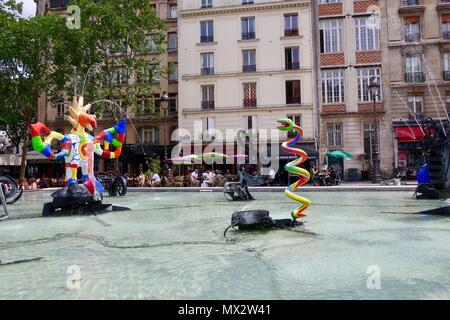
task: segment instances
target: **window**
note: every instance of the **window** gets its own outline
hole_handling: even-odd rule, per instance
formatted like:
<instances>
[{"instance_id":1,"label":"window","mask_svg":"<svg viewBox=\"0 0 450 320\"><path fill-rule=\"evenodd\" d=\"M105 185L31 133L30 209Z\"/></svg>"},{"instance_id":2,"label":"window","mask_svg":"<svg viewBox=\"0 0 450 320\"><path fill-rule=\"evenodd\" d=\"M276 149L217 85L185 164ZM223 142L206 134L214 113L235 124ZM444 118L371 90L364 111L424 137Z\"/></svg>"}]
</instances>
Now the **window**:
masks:
<instances>
[{"instance_id":1,"label":"window","mask_svg":"<svg viewBox=\"0 0 450 320\"><path fill-rule=\"evenodd\" d=\"M256 70L256 50L252 49L250 50L244 50L242 51L243 55L243 72L255 72Z\"/></svg>"},{"instance_id":2,"label":"window","mask_svg":"<svg viewBox=\"0 0 450 320\"><path fill-rule=\"evenodd\" d=\"M113 73L111 80L111 83L114 85L120 85L127 84L128 82L128 72L126 67L118 67Z\"/></svg>"},{"instance_id":3,"label":"window","mask_svg":"<svg viewBox=\"0 0 450 320\"><path fill-rule=\"evenodd\" d=\"M177 5L169 5L168 18L171 19L177 19Z\"/></svg>"},{"instance_id":4,"label":"window","mask_svg":"<svg viewBox=\"0 0 450 320\"><path fill-rule=\"evenodd\" d=\"M210 8L214 5L212 5L212 0L201 0L201 7L204 8Z\"/></svg>"},{"instance_id":5,"label":"window","mask_svg":"<svg viewBox=\"0 0 450 320\"><path fill-rule=\"evenodd\" d=\"M299 47L288 47L290 48L285 48L285 69L288 70L295 70L300 69L299 51Z\"/></svg>"},{"instance_id":6,"label":"window","mask_svg":"<svg viewBox=\"0 0 450 320\"><path fill-rule=\"evenodd\" d=\"M177 93L170 93L168 94L169 98L169 102L168 100L169 107L168 112L171 113L177 113Z\"/></svg>"},{"instance_id":7,"label":"window","mask_svg":"<svg viewBox=\"0 0 450 320\"><path fill-rule=\"evenodd\" d=\"M355 18L355 28L356 50L359 51L363 51L380 50L380 32L377 18L369 17L364 17L362 18ZM376 19L376 21L373 20Z\"/></svg>"},{"instance_id":8,"label":"window","mask_svg":"<svg viewBox=\"0 0 450 320\"><path fill-rule=\"evenodd\" d=\"M214 53L210 52L206 53L201 53L201 74L204 75L209 75L214 74Z\"/></svg>"},{"instance_id":9,"label":"window","mask_svg":"<svg viewBox=\"0 0 450 320\"><path fill-rule=\"evenodd\" d=\"M323 4L334 3L339 3L343 0L319 0L319 4Z\"/></svg>"},{"instance_id":10,"label":"window","mask_svg":"<svg viewBox=\"0 0 450 320\"><path fill-rule=\"evenodd\" d=\"M215 128L215 118L213 117L205 117L207 118L202 118L202 140L207 141L208 141L214 138Z\"/></svg>"},{"instance_id":11,"label":"window","mask_svg":"<svg viewBox=\"0 0 450 320\"><path fill-rule=\"evenodd\" d=\"M341 103L345 102L344 77L344 70L326 70L322 72L322 101L324 104Z\"/></svg>"},{"instance_id":12,"label":"window","mask_svg":"<svg viewBox=\"0 0 450 320\"><path fill-rule=\"evenodd\" d=\"M449 113L450 115L450 93L447 92L446 97L446 109L447 113Z\"/></svg>"},{"instance_id":13,"label":"window","mask_svg":"<svg viewBox=\"0 0 450 320\"><path fill-rule=\"evenodd\" d=\"M249 4L253 4L255 2L252 0L242 0L242 4L245 5Z\"/></svg>"},{"instance_id":14,"label":"window","mask_svg":"<svg viewBox=\"0 0 450 320\"><path fill-rule=\"evenodd\" d=\"M244 129L249 131L256 132L258 131L258 117L253 115L254 116L244 116Z\"/></svg>"},{"instance_id":15,"label":"window","mask_svg":"<svg viewBox=\"0 0 450 320\"><path fill-rule=\"evenodd\" d=\"M450 53L446 53L443 55L444 69L444 80L446 81L450 81Z\"/></svg>"},{"instance_id":16,"label":"window","mask_svg":"<svg viewBox=\"0 0 450 320\"><path fill-rule=\"evenodd\" d=\"M153 97L139 97L136 102L137 107L136 114L138 116L143 116L147 114L153 114L156 112L156 108Z\"/></svg>"},{"instance_id":17,"label":"window","mask_svg":"<svg viewBox=\"0 0 450 320\"><path fill-rule=\"evenodd\" d=\"M330 19L328 20L324 20L320 22L320 35L321 53L333 53L342 51L342 19Z\"/></svg>"},{"instance_id":18,"label":"window","mask_svg":"<svg viewBox=\"0 0 450 320\"><path fill-rule=\"evenodd\" d=\"M62 118L64 117L66 113L66 109L65 102L62 100L55 102L54 104L55 109L56 107L57 113L57 118Z\"/></svg>"},{"instance_id":19,"label":"window","mask_svg":"<svg viewBox=\"0 0 450 320\"><path fill-rule=\"evenodd\" d=\"M253 17L244 17L246 18L242 18L241 22L242 26L242 30L241 39L244 40L254 39L256 38L255 27L255 18Z\"/></svg>"},{"instance_id":20,"label":"window","mask_svg":"<svg viewBox=\"0 0 450 320\"><path fill-rule=\"evenodd\" d=\"M343 146L343 141L342 137L343 137L342 127L342 123L328 123L327 126L328 146L331 147L338 147Z\"/></svg>"},{"instance_id":21,"label":"window","mask_svg":"<svg viewBox=\"0 0 450 320\"><path fill-rule=\"evenodd\" d=\"M420 41L420 27L419 18L418 16L414 16L412 17L405 17L404 20L404 31L405 41L408 42L415 42Z\"/></svg>"},{"instance_id":22,"label":"window","mask_svg":"<svg viewBox=\"0 0 450 320\"><path fill-rule=\"evenodd\" d=\"M142 142L145 144L158 144L159 142L159 129L155 127L146 127L142 129Z\"/></svg>"},{"instance_id":23,"label":"window","mask_svg":"<svg viewBox=\"0 0 450 320\"><path fill-rule=\"evenodd\" d=\"M365 159L367 160L371 160L373 152L375 152L377 148L377 143L375 135L376 135L376 128L378 125L378 123L370 122L365 122L363 126L364 126L363 141L364 147L364 151Z\"/></svg>"},{"instance_id":24,"label":"window","mask_svg":"<svg viewBox=\"0 0 450 320\"><path fill-rule=\"evenodd\" d=\"M139 84L144 84L149 82L150 80L150 70L148 67L144 67L136 71L136 82Z\"/></svg>"},{"instance_id":25,"label":"window","mask_svg":"<svg viewBox=\"0 0 450 320\"><path fill-rule=\"evenodd\" d=\"M160 65L158 64L150 64L148 68L149 72L150 75L151 73L152 78L155 83L160 83L161 76L161 72Z\"/></svg>"},{"instance_id":26,"label":"window","mask_svg":"<svg viewBox=\"0 0 450 320\"><path fill-rule=\"evenodd\" d=\"M168 33L168 50L169 52L173 52L177 51L178 46L178 42L177 33L175 32L170 32L172 33Z\"/></svg>"},{"instance_id":27,"label":"window","mask_svg":"<svg viewBox=\"0 0 450 320\"><path fill-rule=\"evenodd\" d=\"M168 66L169 72L169 82L177 82L178 80L178 64L176 63L174 63L170 62Z\"/></svg>"},{"instance_id":28,"label":"window","mask_svg":"<svg viewBox=\"0 0 450 320\"><path fill-rule=\"evenodd\" d=\"M147 50L152 53L156 53L158 50L159 49L157 44L155 42L152 36L146 36L147 45L146 50Z\"/></svg>"},{"instance_id":29,"label":"window","mask_svg":"<svg viewBox=\"0 0 450 320\"><path fill-rule=\"evenodd\" d=\"M298 14L288 14L284 16L285 26L285 35L286 37L293 36L298 36L299 34L298 21Z\"/></svg>"},{"instance_id":30,"label":"window","mask_svg":"<svg viewBox=\"0 0 450 320\"><path fill-rule=\"evenodd\" d=\"M127 54L127 47L128 49L127 42L124 40L123 40L118 43L116 43L110 44L106 46L106 52L110 55L122 55Z\"/></svg>"},{"instance_id":31,"label":"window","mask_svg":"<svg viewBox=\"0 0 450 320\"><path fill-rule=\"evenodd\" d=\"M211 20L207 21L202 21L200 22L201 28L201 37L200 42L203 43L213 42L214 40L214 22Z\"/></svg>"},{"instance_id":32,"label":"window","mask_svg":"<svg viewBox=\"0 0 450 320\"><path fill-rule=\"evenodd\" d=\"M415 118L420 117L423 113L423 97L421 96L409 96L407 100L408 107L412 116Z\"/></svg>"},{"instance_id":33,"label":"window","mask_svg":"<svg viewBox=\"0 0 450 320\"><path fill-rule=\"evenodd\" d=\"M421 58L417 56L407 56L405 59L405 81L408 82L422 82L425 80L423 75L422 70Z\"/></svg>"},{"instance_id":34,"label":"window","mask_svg":"<svg viewBox=\"0 0 450 320\"><path fill-rule=\"evenodd\" d=\"M290 81L286 81L286 104L300 104L301 102L301 97L300 80L288 80Z\"/></svg>"},{"instance_id":35,"label":"window","mask_svg":"<svg viewBox=\"0 0 450 320\"><path fill-rule=\"evenodd\" d=\"M256 108L257 106L257 100L256 83L251 82L253 83L243 83L243 107L246 108Z\"/></svg>"},{"instance_id":36,"label":"window","mask_svg":"<svg viewBox=\"0 0 450 320\"><path fill-rule=\"evenodd\" d=\"M447 14L442 16L442 28L443 38L446 39L450 39L450 15Z\"/></svg>"},{"instance_id":37,"label":"window","mask_svg":"<svg viewBox=\"0 0 450 320\"><path fill-rule=\"evenodd\" d=\"M301 115L288 115L287 118L293 121L295 125L300 126L301 126ZM288 132L288 138L292 138L296 136L297 132L294 130L292 130Z\"/></svg>"},{"instance_id":38,"label":"window","mask_svg":"<svg viewBox=\"0 0 450 320\"><path fill-rule=\"evenodd\" d=\"M215 105L214 85L202 85L201 88L201 93L202 97L201 106L203 110L212 109L214 109Z\"/></svg>"},{"instance_id":39,"label":"window","mask_svg":"<svg viewBox=\"0 0 450 320\"><path fill-rule=\"evenodd\" d=\"M370 83L371 78L374 77L377 82L381 84L381 72L380 68L374 67L368 68L358 68L357 71L358 98L358 102L372 102L373 98L370 93L368 87ZM380 88L380 93L376 99L376 101L381 101L381 86Z\"/></svg>"}]
</instances>

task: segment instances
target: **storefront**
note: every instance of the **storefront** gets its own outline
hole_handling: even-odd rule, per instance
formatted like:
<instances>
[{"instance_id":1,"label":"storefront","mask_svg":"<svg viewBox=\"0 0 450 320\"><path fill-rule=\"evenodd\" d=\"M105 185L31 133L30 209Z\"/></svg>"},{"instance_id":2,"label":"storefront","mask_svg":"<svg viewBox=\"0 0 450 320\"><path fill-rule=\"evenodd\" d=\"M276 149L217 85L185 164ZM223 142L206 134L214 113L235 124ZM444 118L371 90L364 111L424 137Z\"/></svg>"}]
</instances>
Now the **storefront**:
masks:
<instances>
[{"instance_id":1,"label":"storefront","mask_svg":"<svg viewBox=\"0 0 450 320\"><path fill-rule=\"evenodd\" d=\"M397 172L406 177L415 177L419 168L422 166L425 161L421 143L425 136L425 133L419 125L409 125L395 126L394 124L394 147L395 167Z\"/></svg>"}]
</instances>

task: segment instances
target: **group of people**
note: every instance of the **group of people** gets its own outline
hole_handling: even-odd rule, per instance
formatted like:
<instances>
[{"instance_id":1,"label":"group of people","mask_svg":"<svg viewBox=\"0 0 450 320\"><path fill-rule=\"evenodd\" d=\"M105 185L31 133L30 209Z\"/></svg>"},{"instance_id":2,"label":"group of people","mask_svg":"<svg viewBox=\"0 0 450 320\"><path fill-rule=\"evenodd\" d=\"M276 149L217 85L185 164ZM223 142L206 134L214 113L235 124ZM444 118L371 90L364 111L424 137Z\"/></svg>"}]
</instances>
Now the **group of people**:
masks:
<instances>
[{"instance_id":1,"label":"group of people","mask_svg":"<svg viewBox=\"0 0 450 320\"><path fill-rule=\"evenodd\" d=\"M340 168L338 164L333 164L330 166L324 165L321 170L318 170L315 164L311 164L310 175L311 173L310 183L316 186L327 186L338 185L341 180Z\"/></svg>"},{"instance_id":2,"label":"group of people","mask_svg":"<svg viewBox=\"0 0 450 320\"><path fill-rule=\"evenodd\" d=\"M32 177L27 180L28 179L21 180L21 184L24 190L33 190L49 188L50 186L50 180L46 177L45 173L41 178L38 178Z\"/></svg>"},{"instance_id":3,"label":"group of people","mask_svg":"<svg viewBox=\"0 0 450 320\"><path fill-rule=\"evenodd\" d=\"M168 168L166 172L161 175L155 171L151 172L151 174L147 174L142 171L139 174L135 179L138 187L184 186L185 187L200 187L223 186L224 182L236 180L237 176L231 174L230 170L223 171L219 170L206 169L201 167L195 168L190 168L188 167L182 176L176 176L174 172L171 168Z\"/></svg>"}]
</instances>

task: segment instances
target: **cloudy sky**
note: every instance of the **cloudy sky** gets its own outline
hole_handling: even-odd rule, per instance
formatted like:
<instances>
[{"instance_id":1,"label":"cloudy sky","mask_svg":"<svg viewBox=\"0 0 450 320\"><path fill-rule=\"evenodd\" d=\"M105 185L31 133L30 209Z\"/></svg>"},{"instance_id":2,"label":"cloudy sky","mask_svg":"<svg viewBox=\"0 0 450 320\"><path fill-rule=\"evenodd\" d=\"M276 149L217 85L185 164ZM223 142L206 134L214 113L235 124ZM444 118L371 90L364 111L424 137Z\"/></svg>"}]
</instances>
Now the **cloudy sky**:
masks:
<instances>
[{"instance_id":1,"label":"cloudy sky","mask_svg":"<svg viewBox=\"0 0 450 320\"><path fill-rule=\"evenodd\" d=\"M34 0L16 0L17 3L22 2L23 4L23 16L26 17L33 16L35 15L36 7Z\"/></svg>"}]
</instances>

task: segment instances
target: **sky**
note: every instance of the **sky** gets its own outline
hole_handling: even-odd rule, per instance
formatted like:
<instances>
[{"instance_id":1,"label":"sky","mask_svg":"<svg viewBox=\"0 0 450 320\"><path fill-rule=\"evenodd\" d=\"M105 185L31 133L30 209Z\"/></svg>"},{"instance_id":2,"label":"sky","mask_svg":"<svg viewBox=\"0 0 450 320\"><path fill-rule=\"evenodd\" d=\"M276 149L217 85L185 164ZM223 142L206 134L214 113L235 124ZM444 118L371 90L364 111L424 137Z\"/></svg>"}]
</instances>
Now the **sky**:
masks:
<instances>
[{"instance_id":1,"label":"sky","mask_svg":"<svg viewBox=\"0 0 450 320\"><path fill-rule=\"evenodd\" d=\"M25 17L27 17L34 16L36 11L36 5L34 1L35 0L16 0L16 3L18 3L22 2L23 4L23 12L22 16Z\"/></svg>"}]
</instances>

